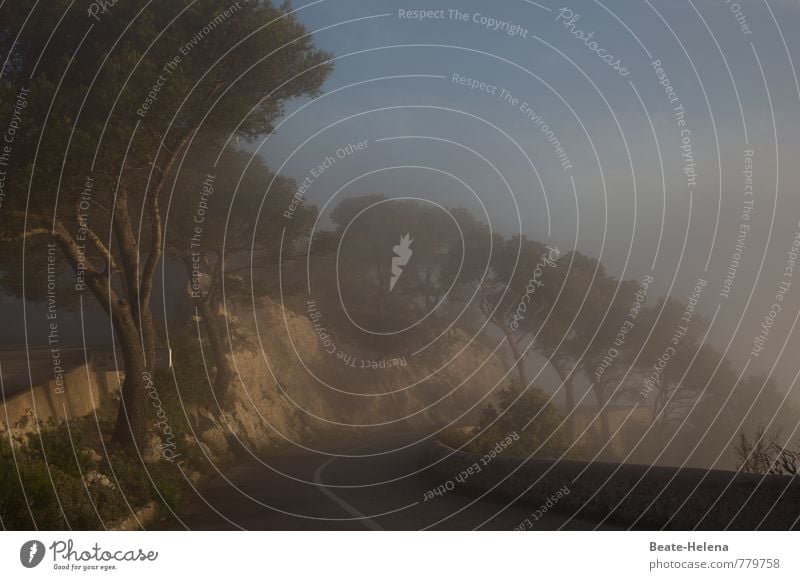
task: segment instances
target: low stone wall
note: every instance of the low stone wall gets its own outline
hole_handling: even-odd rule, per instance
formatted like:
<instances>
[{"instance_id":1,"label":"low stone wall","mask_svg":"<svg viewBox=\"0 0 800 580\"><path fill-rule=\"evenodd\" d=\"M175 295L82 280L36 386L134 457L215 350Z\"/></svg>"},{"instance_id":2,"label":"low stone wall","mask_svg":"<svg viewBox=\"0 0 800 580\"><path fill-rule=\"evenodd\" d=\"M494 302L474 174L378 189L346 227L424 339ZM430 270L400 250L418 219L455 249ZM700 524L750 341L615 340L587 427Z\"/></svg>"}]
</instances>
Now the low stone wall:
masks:
<instances>
[{"instance_id":1,"label":"low stone wall","mask_svg":"<svg viewBox=\"0 0 800 580\"><path fill-rule=\"evenodd\" d=\"M90 414L100 403L119 392L121 376L114 372L95 372L90 370L86 364L64 373L64 389L59 389L54 380L44 384L18 392L4 402L0 402L0 433L9 430L21 433L35 432L37 420L41 425L52 421L58 423L67 418L72 419Z\"/></svg>"},{"instance_id":2,"label":"low stone wall","mask_svg":"<svg viewBox=\"0 0 800 580\"><path fill-rule=\"evenodd\" d=\"M452 490L480 495L493 488L492 494L506 500L522 495L521 501L534 511L565 486L570 492L561 495L549 510L599 522L607 517L607 522L639 529L708 530L734 529L751 530L756 528L768 530L800 529L800 477L778 476L760 476L729 471L570 461L508 459L500 456L492 459L478 473L462 479L464 483L455 483ZM450 481L477 463L483 466L480 456L459 452L437 441L430 447L426 464L431 466L426 471L432 481L439 484Z\"/></svg>"}]
</instances>

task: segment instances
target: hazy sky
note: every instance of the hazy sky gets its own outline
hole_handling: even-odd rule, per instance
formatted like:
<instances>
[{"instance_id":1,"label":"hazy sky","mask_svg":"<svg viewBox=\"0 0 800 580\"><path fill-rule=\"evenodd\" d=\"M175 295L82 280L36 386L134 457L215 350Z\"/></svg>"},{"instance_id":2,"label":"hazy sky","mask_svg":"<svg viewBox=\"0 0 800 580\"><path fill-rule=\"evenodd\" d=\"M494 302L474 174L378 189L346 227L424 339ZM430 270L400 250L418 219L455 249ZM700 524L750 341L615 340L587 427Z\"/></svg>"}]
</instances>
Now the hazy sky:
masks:
<instances>
[{"instance_id":1,"label":"hazy sky","mask_svg":"<svg viewBox=\"0 0 800 580\"><path fill-rule=\"evenodd\" d=\"M610 272L626 278L654 275L657 288L650 297L668 292L684 300L699 277L709 281L698 308L713 321L711 337L715 345L751 371L769 371L775 361L779 380L788 387L797 367L791 356L800 346L793 336L779 355L797 315L800 280L784 277L788 253L800 225L798 154L800 147L800 94L794 62L800 62L800 43L796 38L800 9L796 1L669 0L536 2L525 0L396 3L387 1L323 0L294 4L318 45L336 55L335 69L320 100L292 103L276 133L257 146L272 169L303 180L313 177L307 200L329 211L342 197L375 192L424 198L448 207L464 206L502 233L517 232L599 257ZM791 282L760 357L748 357L783 280ZM738 244L743 248L728 299L720 296ZM745 195L745 156L752 151L752 195ZM21 315L14 301L6 301L2 311ZM742 238L742 212L753 202ZM317 168L329 156L336 159L320 172ZM342 148L364 142L356 153Z\"/></svg>"},{"instance_id":2,"label":"hazy sky","mask_svg":"<svg viewBox=\"0 0 800 580\"><path fill-rule=\"evenodd\" d=\"M764 318L770 311L800 219L797 162L800 93L793 63L800 55L794 31L800 19L797 2L700 0L540 3L518 0L497 2L411 3L326 0L295 5L320 46L336 54L336 66L318 102L297 104L278 131L259 148L272 168L304 180L313 168L346 144L368 141L364 150L337 160L315 180L307 195L311 203L330 208L343 196L379 191L391 196L419 196L447 206L465 206L504 233L518 231L599 257L610 271L625 278L653 274L659 290L685 300L699 277L709 281L698 308L711 319L719 308L712 330L713 342L742 367ZM797 315L800 278L787 293L763 352L749 362L751 372L771 369ZM796 372L790 356L800 344L792 338L777 366L781 383L788 384ZM728 298L720 296L739 241L744 247ZM752 195L745 195L745 156L752 149ZM740 238L743 211L751 201L747 232ZM414 19L414 10L432 10L425 20ZM473 90L461 83L461 78L478 81Z\"/></svg>"}]
</instances>

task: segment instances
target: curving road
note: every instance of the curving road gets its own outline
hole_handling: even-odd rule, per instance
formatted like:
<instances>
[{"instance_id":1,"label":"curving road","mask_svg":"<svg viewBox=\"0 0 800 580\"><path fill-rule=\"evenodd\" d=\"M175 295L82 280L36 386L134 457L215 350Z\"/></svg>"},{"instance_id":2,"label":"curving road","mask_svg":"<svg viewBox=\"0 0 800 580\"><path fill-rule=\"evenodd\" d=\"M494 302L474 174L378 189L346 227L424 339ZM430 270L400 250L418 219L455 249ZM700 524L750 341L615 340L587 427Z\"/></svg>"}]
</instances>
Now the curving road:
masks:
<instances>
[{"instance_id":1,"label":"curving road","mask_svg":"<svg viewBox=\"0 0 800 580\"><path fill-rule=\"evenodd\" d=\"M424 502L425 493L433 487L421 471L429 440L418 441L419 434L406 433L374 437L367 441L352 440L345 444L330 446L330 453L297 452L271 457L262 462L253 460L240 464L210 482L178 514L183 523L172 521L165 527L210 530L244 529L253 530L413 530L425 529L446 530L513 530L535 510L527 506L512 505L493 518L504 506L503 502L486 499L476 500L454 490ZM532 529L558 529L566 519L556 514L546 514ZM593 522L573 521L565 529L593 529ZM360 457L343 457L336 454L355 455Z\"/></svg>"}]
</instances>

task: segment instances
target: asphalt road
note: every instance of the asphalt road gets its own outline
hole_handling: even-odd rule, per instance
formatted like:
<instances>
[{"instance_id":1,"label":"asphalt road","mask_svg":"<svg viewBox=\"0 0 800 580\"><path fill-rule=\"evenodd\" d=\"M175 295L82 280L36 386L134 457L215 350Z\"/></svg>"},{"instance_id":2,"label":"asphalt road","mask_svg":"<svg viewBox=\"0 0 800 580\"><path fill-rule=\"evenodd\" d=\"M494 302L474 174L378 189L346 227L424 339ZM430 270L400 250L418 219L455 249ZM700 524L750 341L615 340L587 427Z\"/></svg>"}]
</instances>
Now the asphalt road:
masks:
<instances>
[{"instance_id":1,"label":"asphalt road","mask_svg":"<svg viewBox=\"0 0 800 580\"><path fill-rule=\"evenodd\" d=\"M178 514L180 521L165 523L167 529L227 530L234 529L261 530L470 530L474 529L513 530L536 509L530 506L510 505L487 499L477 500L454 490L424 502L425 493L433 487L420 470L429 441L418 441L419 435L406 433L328 446L332 454L299 451L259 461L251 460L234 467L198 490L198 494ZM546 514L532 529L551 530L560 528L566 519L556 514ZM595 524L585 521L572 521L564 529L592 529ZM339 455L356 455L360 457L343 457Z\"/></svg>"}]
</instances>

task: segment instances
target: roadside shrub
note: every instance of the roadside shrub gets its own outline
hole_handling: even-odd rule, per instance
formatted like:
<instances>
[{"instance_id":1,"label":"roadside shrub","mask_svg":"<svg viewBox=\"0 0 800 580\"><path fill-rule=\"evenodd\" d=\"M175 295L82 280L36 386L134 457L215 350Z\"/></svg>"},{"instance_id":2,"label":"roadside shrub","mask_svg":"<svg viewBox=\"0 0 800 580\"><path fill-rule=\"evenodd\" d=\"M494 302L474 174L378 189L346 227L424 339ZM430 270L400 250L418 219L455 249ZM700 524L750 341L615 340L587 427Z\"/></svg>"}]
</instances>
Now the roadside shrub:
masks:
<instances>
[{"instance_id":1,"label":"roadside shrub","mask_svg":"<svg viewBox=\"0 0 800 580\"><path fill-rule=\"evenodd\" d=\"M568 448L568 441L561 428L562 416L548 401L547 397L540 389L533 387L522 393L517 383L513 382L510 386L499 391L497 407L491 405L484 410L477 426L467 430L447 430L440 439L445 443L454 447L465 445L464 451L480 454L484 454L494 449L497 444L511 436L515 439L503 452L503 456L522 458L560 458Z\"/></svg>"},{"instance_id":2,"label":"roadside shrub","mask_svg":"<svg viewBox=\"0 0 800 580\"><path fill-rule=\"evenodd\" d=\"M25 443L12 448L7 439L0 440L0 522L2 529L86 530L103 529L153 501L162 506L177 506L186 490L186 484L178 466L167 462L144 463L137 457L118 450L108 449L106 457L93 418L84 418L58 426L47 426L38 434L31 435Z\"/></svg>"}]
</instances>

